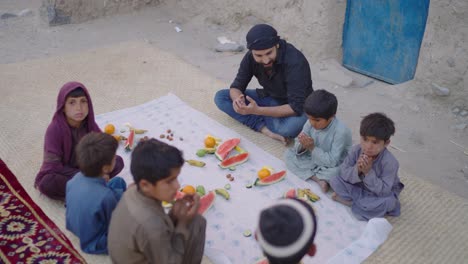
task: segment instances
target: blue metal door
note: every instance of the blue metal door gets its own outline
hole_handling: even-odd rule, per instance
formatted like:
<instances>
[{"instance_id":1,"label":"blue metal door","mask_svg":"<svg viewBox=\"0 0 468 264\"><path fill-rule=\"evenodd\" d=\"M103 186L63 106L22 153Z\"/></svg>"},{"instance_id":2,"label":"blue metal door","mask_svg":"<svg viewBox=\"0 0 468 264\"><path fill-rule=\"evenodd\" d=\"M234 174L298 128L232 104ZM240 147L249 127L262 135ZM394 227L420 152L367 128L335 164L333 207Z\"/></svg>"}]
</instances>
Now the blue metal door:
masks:
<instances>
[{"instance_id":1,"label":"blue metal door","mask_svg":"<svg viewBox=\"0 0 468 264\"><path fill-rule=\"evenodd\" d=\"M393 84L401 83L413 79L416 70L421 42L424 34L430 0L348 0L347 4L345 21L343 31L343 65L349 69Z\"/></svg>"}]
</instances>

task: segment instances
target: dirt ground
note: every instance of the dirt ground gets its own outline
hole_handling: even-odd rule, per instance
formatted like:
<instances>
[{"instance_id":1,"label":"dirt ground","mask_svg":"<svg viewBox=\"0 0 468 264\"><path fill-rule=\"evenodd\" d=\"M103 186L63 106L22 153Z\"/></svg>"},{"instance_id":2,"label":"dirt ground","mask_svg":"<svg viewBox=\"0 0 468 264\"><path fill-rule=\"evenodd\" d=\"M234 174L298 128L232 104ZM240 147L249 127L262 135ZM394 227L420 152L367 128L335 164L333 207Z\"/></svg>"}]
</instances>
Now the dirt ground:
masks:
<instances>
[{"instance_id":1,"label":"dirt ground","mask_svg":"<svg viewBox=\"0 0 468 264\"><path fill-rule=\"evenodd\" d=\"M463 197L468 198L468 114L464 116L457 110L468 109L467 97L452 100L434 95L431 88L415 81L392 86L343 69L336 60L330 59L321 61L310 61L315 89L326 89L336 94L339 100L338 116L352 128L355 143L358 139L359 121L363 115L376 111L387 113L396 122L397 132L391 142L391 150L400 161L401 169L444 188ZM0 19L0 63L4 64L77 52L137 39L142 39L153 45L177 55L186 61L198 67L212 76L221 80L228 86L234 77L243 53L223 53L215 52L214 48L217 44L217 37L224 36L240 43L245 43L244 36L249 28L258 21L253 17L234 30L227 25L211 22L202 15L195 15L172 4L164 4L133 13L102 18L79 24L50 27L39 18L39 1L23 0L2 0L0 4L0 14L7 12L16 13L24 9L30 9L33 13L28 16L4 19ZM354 81L347 88L339 85L350 78ZM180 33L175 30L176 25L183 30ZM99 87L89 87L91 92ZM294 45L294 39L288 39ZM251 82L251 87L255 87L255 83ZM181 79L184 73L180 72Z\"/></svg>"}]
</instances>

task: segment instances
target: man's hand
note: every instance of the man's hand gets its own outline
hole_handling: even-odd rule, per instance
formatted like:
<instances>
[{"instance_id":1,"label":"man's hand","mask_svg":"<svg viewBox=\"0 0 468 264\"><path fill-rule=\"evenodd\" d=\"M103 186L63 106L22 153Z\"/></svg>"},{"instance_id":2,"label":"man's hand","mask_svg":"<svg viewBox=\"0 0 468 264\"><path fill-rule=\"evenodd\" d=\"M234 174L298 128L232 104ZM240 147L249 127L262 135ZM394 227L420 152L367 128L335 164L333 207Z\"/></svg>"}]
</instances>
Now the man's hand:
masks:
<instances>
[{"instance_id":1,"label":"man's hand","mask_svg":"<svg viewBox=\"0 0 468 264\"><path fill-rule=\"evenodd\" d=\"M313 138L302 132L298 135L298 137L299 143L302 145L303 149L312 150L315 148L315 144Z\"/></svg>"},{"instance_id":2,"label":"man's hand","mask_svg":"<svg viewBox=\"0 0 468 264\"><path fill-rule=\"evenodd\" d=\"M241 94L234 100L233 101L233 107L236 113L237 112L238 114L239 109L242 107L246 106L245 100L245 96L242 94Z\"/></svg>"},{"instance_id":3,"label":"man's hand","mask_svg":"<svg viewBox=\"0 0 468 264\"><path fill-rule=\"evenodd\" d=\"M373 162L373 158L370 157L363 153L362 153L358 159L357 163L358 169L358 173L361 174L361 172L364 176L371 170Z\"/></svg>"},{"instance_id":4,"label":"man's hand","mask_svg":"<svg viewBox=\"0 0 468 264\"><path fill-rule=\"evenodd\" d=\"M244 104L242 105L243 104L234 105L234 110L238 113L242 115L256 114L258 107L258 106L255 100L248 96L246 96L246 98L249 103L247 106L243 100ZM237 109L236 107L237 105Z\"/></svg>"}]
</instances>

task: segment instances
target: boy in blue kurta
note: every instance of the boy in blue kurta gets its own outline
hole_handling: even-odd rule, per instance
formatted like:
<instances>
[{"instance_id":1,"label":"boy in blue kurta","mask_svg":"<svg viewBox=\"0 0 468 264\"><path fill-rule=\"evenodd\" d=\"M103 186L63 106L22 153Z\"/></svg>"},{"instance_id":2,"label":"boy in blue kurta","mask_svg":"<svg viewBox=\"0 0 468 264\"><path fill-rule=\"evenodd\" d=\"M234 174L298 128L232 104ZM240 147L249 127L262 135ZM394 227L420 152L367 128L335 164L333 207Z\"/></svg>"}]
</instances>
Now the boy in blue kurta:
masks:
<instances>
[{"instance_id":1,"label":"boy in blue kurta","mask_svg":"<svg viewBox=\"0 0 468 264\"><path fill-rule=\"evenodd\" d=\"M380 113L373 113L368 115L361 121L360 132L361 137L360 144L353 146L349 154L341 166L340 174L330 180L330 184L335 192L331 195L334 200L349 206L351 206L352 211L359 220L368 220L375 217L382 217L386 215L396 216L400 215L400 203L398 197L404 186L400 181L398 175L399 163L390 151L386 148L390 143L390 137L394 134L395 130L393 121L385 115Z\"/></svg>"},{"instance_id":2,"label":"boy in blue kurta","mask_svg":"<svg viewBox=\"0 0 468 264\"><path fill-rule=\"evenodd\" d=\"M352 135L350 129L342 122L336 118L336 114L338 103L335 95L325 90L316 90L306 100L304 106L304 110L307 115L308 119L304 126L302 131L295 140L294 146L285 152L285 159L288 169L304 180L311 179L317 182L320 186L323 192L327 192L329 188L329 181L331 177L338 175L339 171L339 166L346 156L352 144Z\"/></svg>"},{"instance_id":3,"label":"boy in blue kurta","mask_svg":"<svg viewBox=\"0 0 468 264\"><path fill-rule=\"evenodd\" d=\"M126 188L126 183L121 177L114 177L109 182L109 173L112 172L116 162L116 151L118 147L118 142L111 136L104 133L99 133L93 132L83 137L78 144L76 150L77 161L81 172L77 173L66 185L66 228L79 237L81 249L86 253L95 254L108 254L107 238L111 215Z\"/></svg>"}]
</instances>

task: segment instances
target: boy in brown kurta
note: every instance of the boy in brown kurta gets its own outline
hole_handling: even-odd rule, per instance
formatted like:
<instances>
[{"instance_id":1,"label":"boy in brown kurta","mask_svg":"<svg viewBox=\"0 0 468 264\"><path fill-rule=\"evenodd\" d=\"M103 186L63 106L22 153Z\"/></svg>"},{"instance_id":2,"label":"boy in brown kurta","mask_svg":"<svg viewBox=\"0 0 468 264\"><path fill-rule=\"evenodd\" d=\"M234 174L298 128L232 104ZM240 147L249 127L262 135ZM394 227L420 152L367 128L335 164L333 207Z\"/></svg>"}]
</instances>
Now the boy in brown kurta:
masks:
<instances>
[{"instance_id":1,"label":"boy in brown kurta","mask_svg":"<svg viewBox=\"0 0 468 264\"><path fill-rule=\"evenodd\" d=\"M108 241L109 253L113 263L158 263L165 264L182 263L186 264L193 263L200 263L203 255L205 239L206 220L197 213L199 205L199 195L187 195L175 202L171 210L166 214L160 201L173 201L180 186L177 178L184 162L181 151L174 147L155 139L151 139L140 143L132 152L131 171L136 185L129 188L125 193L112 215L109 232Z\"/></svg>"}]
</instances>

